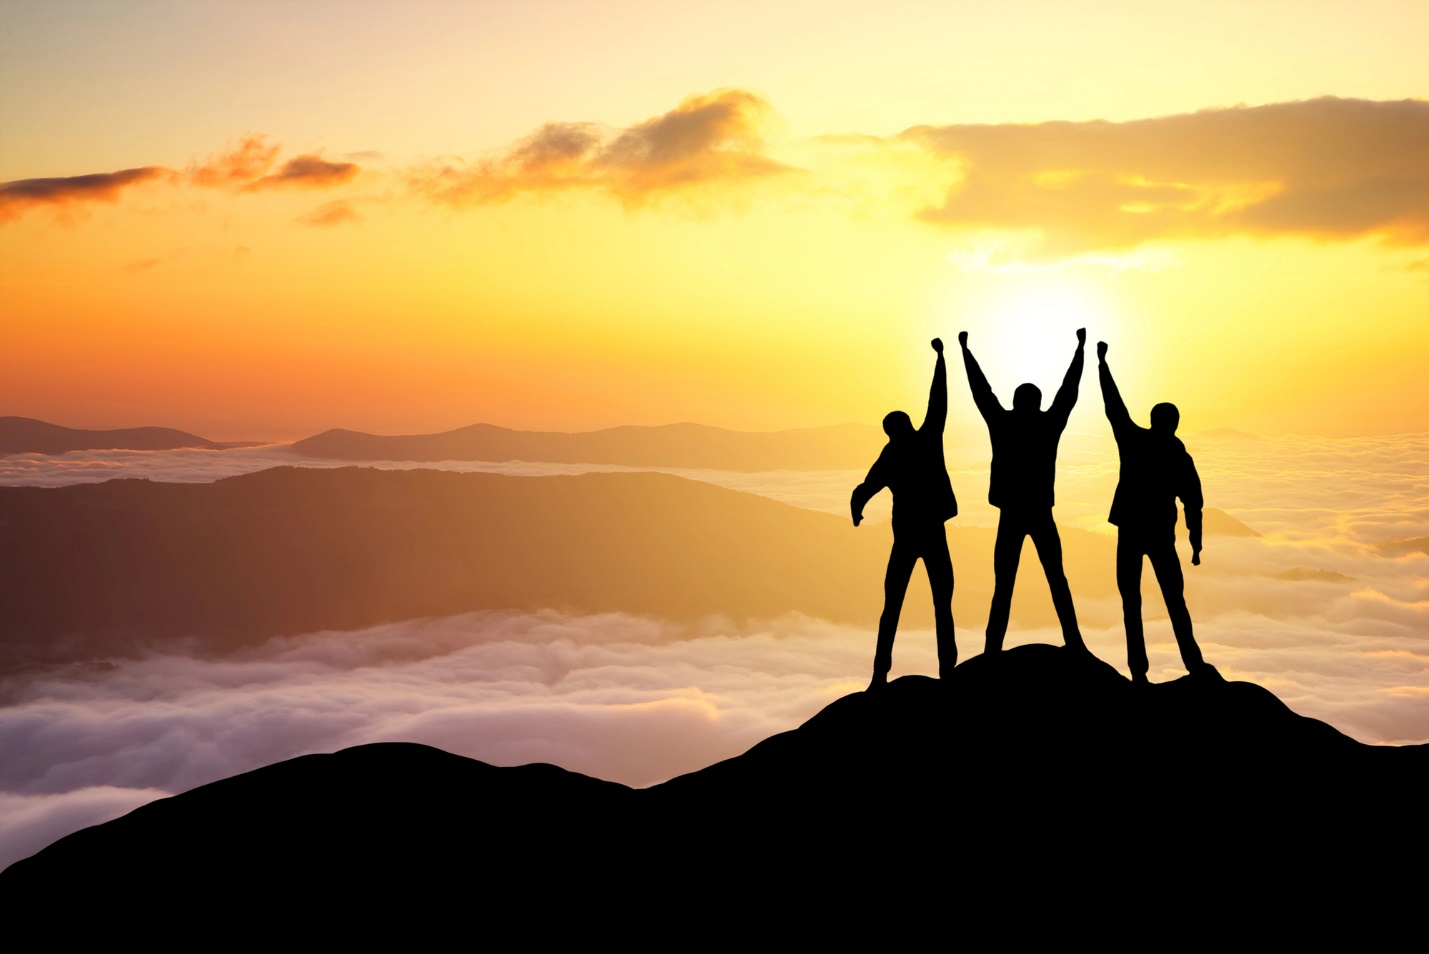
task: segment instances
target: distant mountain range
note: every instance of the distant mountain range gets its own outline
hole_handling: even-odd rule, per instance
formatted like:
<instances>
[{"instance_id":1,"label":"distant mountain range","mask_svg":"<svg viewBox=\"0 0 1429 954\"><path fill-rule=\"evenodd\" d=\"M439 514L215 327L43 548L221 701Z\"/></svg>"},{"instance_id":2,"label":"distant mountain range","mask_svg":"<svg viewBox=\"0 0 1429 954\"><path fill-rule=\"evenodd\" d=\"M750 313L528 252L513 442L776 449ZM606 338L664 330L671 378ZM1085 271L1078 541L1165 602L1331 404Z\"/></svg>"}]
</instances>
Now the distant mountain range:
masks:
<instances>
[{"instance_id":1,"label":"distant mountain range","mask_svg":"<svg viewBox=\"0 0 1429 954\"><path fill-rule=\"evenodd\" d=\"M1429 555L1429 537L1417 537L1383 542L1375 544L1376 549L1390 556L1401 556L1415 553Z\"/></svg>"},{"instance_id":2,"label":"distant mountain range","mask_svg":"<svg viewBox=\"0 0 1429 954\"><path fill-rule=\"evenodd\" d=\"M858 469L868 467L886 439L879 428L857 424L768 432L744 432L690 423L657 426L627 426L578 433L521 431L483 423L438 434L385 436L335 429L295 442L290 449L299 456L329 460L455 461L522 461L744 471ZM217 442L171 428L147 427L113 430L82 430L22 417L4 417L0 419L0 454L55 454L84 450L165 450L181 448L219 449L256 446L256 442Z\"/></svg>"},{"instance_id":3,"label":"distant mountain range","mask_svg":"<svg viewBox=\"0 0 1429 954\"><path fill-rule=\"evenodd\" d=\"M283 467L199 485L127 480L54 488L0 488L0 561L0 674L33 663L102 659L176 637L199 636L207 648L236 647L274 636L489 609L622 611L675 619L710 615L760 619L793 611L831 620L873 624L881 609L883 577L891 536L887 523L853 528L846 519L691 480L654 473L608 473L563 477L517 477L424 470L312 469ZM993 530L950 523L947 531L957 576L954 610L983 619L991 596ZM1063 528L1068 576L1079 599L1114 596L1114 537ZM1017 592L1012 615L1022 625L1051 625L1056 617L1033 563ZM905 626L930 625L926 584L916 576L905 610Z\"/></svg>"},{"instance_id":4,"label":"distant mountain range","mask_svg":"<svg viewBox=\"0 0 1429 954\"><path fill-rule=\"evenodd\" d=\"M0 455L28 453L43 454L60 454L73 451L96 450L167 450L183 448L225 449L239 447L257 446L256 442L216 442L176 429L157 427L145 427L109 430L91 430L70 428L24 417L0 416Z\"/></svg>"},{"instance_id":5,"label":"distant mountain range","mask_svg":"<svg viewBox=\"0 0 1429 954\"><path fill-rule=\"evenodd\" d=\"M1213 678L1136 687L1107 665L1054 646L1030 645L965 661L945 680L904 676L879 694L854 693L837 700L796 730L771 737L740 756L641 791L544 765L501 768L415 744L385 743L296 758L148 804L117 820L72 834L0 873L0 890L17 913L62 907L82 914L66 932L109 937L130 913L162 902L165 919L211 925L236 917L235 930L368 937L373 930L410 932L481 908L485 923L538 930L543 939L679 930L868 934L935 926L966 937L1065 936L1070 929L1123 933L1137 925L1187 932L1236 930L1287 936L1322 932L1341 917L1365 937L1391 923L1350 902L1413 899L1416 793L1429 775L1429 746L1364 746L1317 721L1298 716L1263 687ZM1321 891L1341 904L1304 908Z\"/></svg>"},{"instance_id":6,"label":"distant mountain range","mask_svg":"<svg viewBox=\"0 0 1429 954\"><path fill-rule=\"evenodd\" d=\"M529 461L749 471L853 469L868 468L886 439L879 428L858 424L768 432L743 432L690 423L657 426L625 426L579 433L520 431L488 424L478 424L442 433L425 435L381 436L336 428L292 444L293 451L305 456L338 460L465 461Z\"/></svg>"}]
</instances>

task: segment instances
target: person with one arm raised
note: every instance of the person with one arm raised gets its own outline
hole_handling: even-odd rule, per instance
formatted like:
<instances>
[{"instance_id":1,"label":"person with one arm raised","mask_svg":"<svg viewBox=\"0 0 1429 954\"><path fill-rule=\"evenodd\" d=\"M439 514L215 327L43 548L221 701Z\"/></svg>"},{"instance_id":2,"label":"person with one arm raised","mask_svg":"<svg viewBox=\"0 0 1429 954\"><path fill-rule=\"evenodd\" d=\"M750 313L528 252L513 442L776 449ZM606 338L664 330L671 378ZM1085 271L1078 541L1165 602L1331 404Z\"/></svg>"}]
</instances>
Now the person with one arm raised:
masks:
<instances>
[{"instance_id":1,"label":"person with one arm raised","mask_svg":"<svg viewBox=\"0 0 1429 954\"><path fill-rule=\"evenodd\" d=\"M885 686L891 668L893 643L907 587L918 558L923 560L934 602L935 625L940 677L948 676L958 660L951 603L955 581L943 523L957 514L957 503L946 468L942 442L947 413L947 374L941 338L931 341L937 356L926 416L921 426L915 430L907 413L894 410L883 418L883 428L889 439L862 483L851 492L851 516L856 528L862 521L864 507L873 496L887 487L893 495L892 525L894 538L884 581L884 606L879 623L873 673L869 689L874 692Z\"/></svg>"},{"instance_id":2,"label":"person with one arm raised","mask_svg":"<svg viewBox=\"0 0 1429 954\"><path fill-rule=\"evenodd\" d=\"M988 426L992 450L988 501L1000 511L994 554L994 593L987 623L985 653L1002 650L1024 538L1031 536L1046 576L1067 647L1085 651L1064 569L1060 536L1052 515L1057 448L1075 402L1084 365L1085 328L1076 330L1078 345L1062 384L1048 410L1041 410L1041 390L1029 382L1016 387L1011 411L1002 407L968 346L968 333L960 332L959 339L973 400Z\"/></svg>"},{"instance_id":3,"label":"person with one arm raised","mask_svg":"<svg viewBox=\"0 0 1429 954\"><path fill-rule=\"evenodd\" d=\"M1201 565L1203 492L1195 463L1176 434L1180 413L1174 404L1160 403L1151 409L1149 430L1133 423L1106 361L1107 343L1098 341L1099 377L1106 413L1119 449L1120 467L1119 478L1108 520L1118 527L1115 576L1122 599L1129 669L1135 683L1148 683L1148 666L1141 613L1141 582L1143 558L1149 559L1157 578L1185 667L1195 678L1220 678L1213 666L1205 663L1193 635L1191 619L1184 597L1184 578L1175 546L1178 496L1183 504L1192 552L1192 566Z\"/></svg>"}]
</instances>

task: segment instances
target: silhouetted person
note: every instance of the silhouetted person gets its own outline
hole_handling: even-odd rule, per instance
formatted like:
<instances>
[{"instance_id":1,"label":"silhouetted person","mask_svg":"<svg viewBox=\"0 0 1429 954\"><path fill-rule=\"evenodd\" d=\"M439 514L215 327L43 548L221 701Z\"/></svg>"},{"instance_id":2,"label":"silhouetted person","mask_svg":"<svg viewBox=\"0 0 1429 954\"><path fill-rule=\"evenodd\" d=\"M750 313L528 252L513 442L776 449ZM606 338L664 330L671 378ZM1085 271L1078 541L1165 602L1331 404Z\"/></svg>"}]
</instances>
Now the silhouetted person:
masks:
<instances>
[{"instance_id":1,"label":"silhouetted person","mask_svg":"<svg viewBox=\"0 0 1429 954\"><path fill-rule=\"evenodd\" d=\"M908 415L900 410L889 413L882 422L889 439L865 479L852 493L851 509L854 526L860 525L866 502L886 486L893 494L892 524L894 540L884 580L885 604L880 618L871 690L884 686L891 667L892 647L906 591L916 560L923 559L933 597L940 678L951 673L957 659L951 601L955 584L943 523L957 514L957 504L945 466L942 440L947 414L947 375L941 338L931 342L938 355L925 420L915 431Z\"/></svg>"},{"instance_id":2,"label":"silhouetted person","mask_svg":"<svg viewBox=\"0 0 1429 954\"><path fill-rule=\"evenodd\" d=\"M1002 649L1024 537L1031 536L1046 575L1066 646L1085 650L1063 566L1060 537L1052 515L1057 446L1075 402L1084 363L1085 328L1077 330L1078 348L1050 409L1041 411L1041 391L1029 382L1016 387L1011 411L1001 406L967 345L967 332L960 332L959 339L973 399L987 424L993 449L988 502L1001 510L994 550L995 587L987 625L985 652L996 652Z\"/></svg>"},{"instance_id":3,"label":"silhouetted person","mask_svg":"<svg viewBox=\"0 0 1429 954\"><path fill-rule=\"evenodd\" d=\"M1171 403L1160 403L1151 409L1149 430L1132 422L1105 359L1107 343L1098 342L1099 376L1106 412L1119 449L1120 473L1108 521L1118 527L1116 562L1117 585L1122 598L1129 667L1135 682L1146 682L1149 665L1146 654L1141 613L1141 581L1143 557L1149 558L1160 586L1184 665L1193 676L1215 675L1215 669L1205 662L1193 636L1191 619L1185 602L1183 575L1175 547L1176 497L1183 502L1195 566L1201 563L1203 494L1194 462L1176 433L1180 411Z\"/></svg>"}]
</instances>

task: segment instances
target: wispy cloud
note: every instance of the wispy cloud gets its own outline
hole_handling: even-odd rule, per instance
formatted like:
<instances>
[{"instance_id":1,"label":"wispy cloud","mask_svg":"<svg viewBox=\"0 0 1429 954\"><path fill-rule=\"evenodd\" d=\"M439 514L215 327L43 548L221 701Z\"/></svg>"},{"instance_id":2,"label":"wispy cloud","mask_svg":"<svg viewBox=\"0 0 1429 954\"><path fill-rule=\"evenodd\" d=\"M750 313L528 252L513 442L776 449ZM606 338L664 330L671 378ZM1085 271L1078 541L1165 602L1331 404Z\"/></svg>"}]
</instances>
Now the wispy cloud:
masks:
<instances>
[{"instance_id":1,"label":"wispy cloud","mask_svg":"<svg viewBox=\"0 0 1429 954\"><path fill-rule=\"evenodd\" d=\"M235 143L230 143L222 150L209 156L202 162L193 162L186 173L188 181L196 185L210 187L233 187L245 185L266 174L275 161L281 147L275 144L268 144L264 135L250 133L243 136Z\"/></svg>"},{"instance_id":2,"label":"wispy cloud","mask_svg":"<svg viewBox=\"0 0 1429 954\"><path fill-rule=\"evenodd\" d=\"M66 209L92 202L116 202L124 190L135 185L174 176L171 171L159 166L147 166L108 173L100 173L58 178L33 178L0 183L0 222L12 220L30 209L45 206Z\"/></svg>"},{"instance_id":3,"label":"wispy cloud","mask_svg":"<svg viewBox=\"0 0 1429 954\"><path fill-rule=\"evenodd\" d=\"M413 174L410 181L419 193L453 204L479 204L509 199L519 194L595 188L632 204L654 194L719 182L741 182L789 172L792 168L764 155L764 131L773 113L768 103L756 94L733 88L690 97L668 112L621 131L588 122L555 122L546 124L499 156L467 164L448 164Z\"/></svg>"},{"instance_id":4,"label":"wispy cloud","mask_svg":"<svg viewBox=\"0 0 1429 954\"><path fill-rule=\"evenodd\" d=\"M33 178L0 183L0 224L13 220L34 208L51 207L63 215L92 202L117 202L125 191L142 183L160 181L173 185L226 189L244 193L280 188L328 188L348 183L362 170L356 163L328 161L318 154L299 155L283 163L275 172L270 172L282 147L268 142L265 135L249 133L202 160L192 161L182 173L159 165L61 178Z\"/></svg>"},{"instance_id":5,"label":"wispy cloud","mask_svg":"<svg viewBox=\"0 0 1429 954\"><path fill-rule=\"evenodd\" d=\"M275 188L297 187L302 188L326 188L350 182L361 169L356 164L348 162L331 162L315 154L297 156L285 162L276 173L264 176L244 186L242 191L257 191Z\"/></svg>"},{"instance_id":6,"label":"wispy cloud","mask_svg":"<svg viewBox=\"0 0 1429 954\"><path fill-rule=\"evenodd\" d=\"M798 156L799 167L772 157L765 141L775 113L765 98L744 89L721 89L687 98L672 109L624 129L593 122L548 122L502 151L476 159L447 159L396 173L416 198L461 207L508 201L518 196L589 192L635 207L659 196L700 194L736 203L738 184L775 183L799 203L919 221L965 234L971 243L954 257L965 267L979 270L1090 259L1123 267L1155 268L1154 243L1239 235L1347 240L1374 236L1394 246L1429 246L1429 101L1373 101L1332 97L1251 107L1218 108L1141 120L915 127L891 138L851 135L816 137L785 146L782 157ZM150 180L248 193L279 189L334 188L351 182L362 171L349 152L341 162L311 151L278 163L280 146L250 132L177 174L157 165L85 176L0 183L0 221L14 218L30 207L114 200L131 185ZM300 219L305 225L354 221L335 207Z\"/></svg>"},{"instance_id":7,"label":"wispy cloud","mask_svg":"<svg viewBox=\"0 0 1429 954\"><path fill-rule=\"evenodd\" d=\"M1149 241L1239 234L1347 239L1376 235L1396 244L1424 245L1429 237L1429 102L1414 100L1383 102L1328 97L1309 101L1217 109L1128 122L1054 122L1031 124L925 126L907 130L896 141L916 143L962 168L963 178L941 202L920 210L922 221L953 228L1038 233L1039 247L1024 254L1049 258L1125 250Z\"/></svg>"},{"instance_id":8,"label":"wispy cloud","mask_svg":"<svg viewBox=\"0 0 1429 954\"><path fill-rule=\"evenodd\" d=\"M324 204L299 217L297 221L311 226L331 226L347 223L355 223L363 221L363 217L345 200L336 200Z\"/></svg>"}]
</instances>

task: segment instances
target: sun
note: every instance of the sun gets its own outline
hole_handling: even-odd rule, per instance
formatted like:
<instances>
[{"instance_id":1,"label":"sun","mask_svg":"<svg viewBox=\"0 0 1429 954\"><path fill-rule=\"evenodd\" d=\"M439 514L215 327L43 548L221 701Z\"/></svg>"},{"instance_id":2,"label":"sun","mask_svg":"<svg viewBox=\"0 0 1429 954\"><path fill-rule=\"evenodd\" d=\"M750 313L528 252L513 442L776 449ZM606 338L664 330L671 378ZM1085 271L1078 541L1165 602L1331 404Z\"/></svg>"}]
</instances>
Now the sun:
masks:
<instances>
[{"instance_id":1,"label":"sun","mask_svg":"<svg viewBox=\"0 0 1429 954\"><path fill-rule=\"evenodd\" d=\"M970 317L970 345L1005 405L1011 401L1011 389L1022 382L1032 382L1042 389L1045 405L1060 384L1076 348L1075 330L1087 328L1089 356L1094 356L1094 341L1106 336L1113 319L1100 296L1087 286L1059 278L1022 281L988 298L976 315Z\"/></svg>"}]
</instances>

